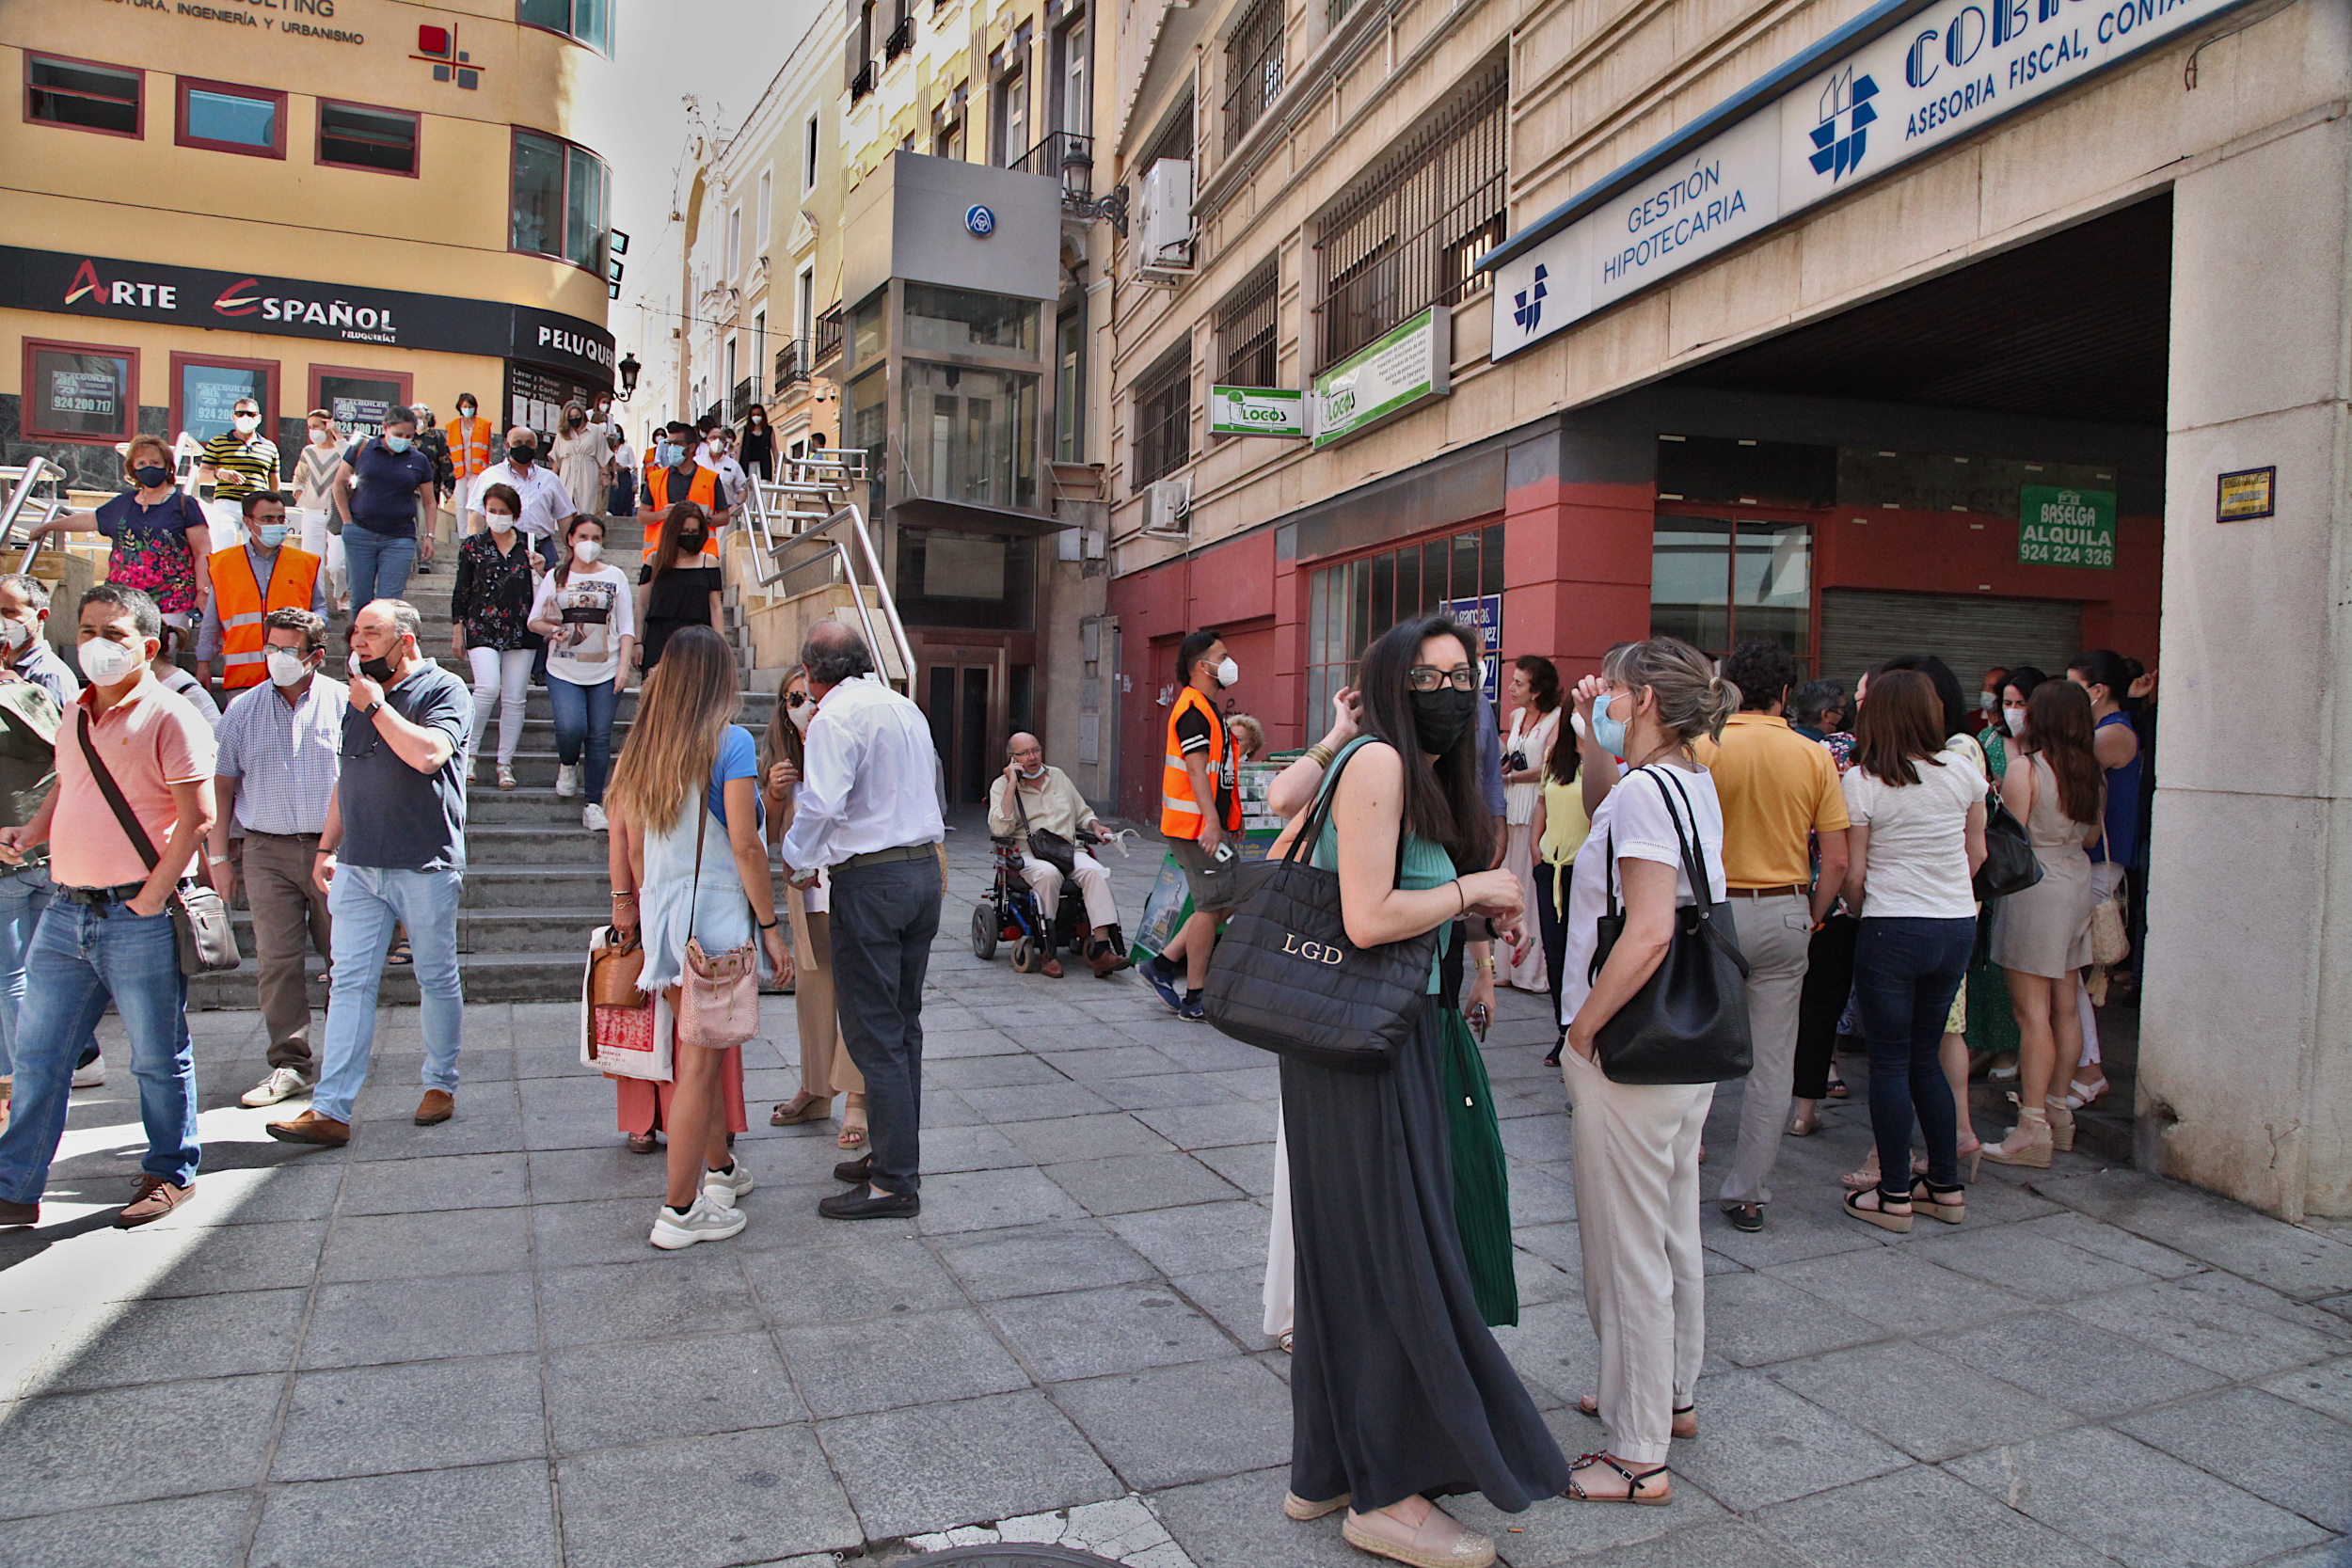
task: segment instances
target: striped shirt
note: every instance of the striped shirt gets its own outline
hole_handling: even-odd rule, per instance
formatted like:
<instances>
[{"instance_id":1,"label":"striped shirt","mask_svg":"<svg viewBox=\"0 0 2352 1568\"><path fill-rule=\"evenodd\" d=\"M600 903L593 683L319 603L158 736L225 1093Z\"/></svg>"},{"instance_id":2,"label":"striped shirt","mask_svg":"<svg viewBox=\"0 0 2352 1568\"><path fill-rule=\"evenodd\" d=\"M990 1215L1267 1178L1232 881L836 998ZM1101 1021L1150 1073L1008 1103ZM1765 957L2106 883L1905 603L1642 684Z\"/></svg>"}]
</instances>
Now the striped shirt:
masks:
<instances>
[{"instance_id":1,"label":"striped shirt","mask_svg":"<svg viewBox=\"0 0 2352 1568\"><path fill-rule=\"evenodd\" d=\"M230 701L217 729L217 774L241 780L235 801L235 821L247 832L284 835L316 835L322 832L328 802L339 785L343 718L348 706L347 686L315 674L300 703L290 705L275 684L263 684L240 693Z\"/></svg>"},{"instance_id":2,"label":"striped shirt","mask_svg":"<svg viewBox=\"0 0 2352 1568\"><path fill-rule=\"evenodd\" d=\"M212 438L203 445L201 462L216 469L215 495L220 499L239 499L253 489L274 490L279 487L280 455L278 445L258 434L243 436L232 429Z\"/></svg>"}]
</instances>

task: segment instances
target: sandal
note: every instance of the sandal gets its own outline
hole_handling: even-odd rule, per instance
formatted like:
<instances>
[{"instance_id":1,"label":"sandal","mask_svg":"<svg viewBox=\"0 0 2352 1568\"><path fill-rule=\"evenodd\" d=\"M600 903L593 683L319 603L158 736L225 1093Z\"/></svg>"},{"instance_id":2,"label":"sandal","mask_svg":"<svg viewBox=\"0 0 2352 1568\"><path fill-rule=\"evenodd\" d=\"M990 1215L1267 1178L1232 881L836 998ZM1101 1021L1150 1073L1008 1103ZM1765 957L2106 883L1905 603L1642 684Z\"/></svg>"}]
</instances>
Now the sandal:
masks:
<instances>
[{"instance_id":1,"label":"sandal","mask_svg":"<svg viewBox=\"0 0 2352 1568\"><path fill-rule=\"evenodd\" d=\"M865 1097L861 1094L851 1094L847 1097L842 1121L843 1125L836 1140L837 1146L844 1149L854 1149L865 1146L867 1140L867 1128L865 1112Z\"/></svg>"},{"instance_id":2,"label":"sandal","mask_svg":"<svg viewBox=\"0 0 2352 1568\"><path fill-rule=\"evenodd\" d=\"M1888 1199L1883 1191L1873 1189L1869 1191L1850 1193L1844 1201L1844 1209L1853 1218L1894 1233L1906 1234L1911 1230L1914 1218L1909 1198ZM1904 1206L1900 1212L1894 1211L1889 1204L1900 1201ZM1865 1198L1876 1199L1872 1206L1865 1207Z\"/></svg>"},{"instance_id":3,"label":"sandal","mask_svg":"<svg viewBox=\"0 0 2352 1568\"><path fill-rule=\"evenodd\" d=\"M649 1132L639 1133L630 1133L628 1137L628 1148L630 1152L640 1154L647 1154L655 1152L659 1146L655 1133Z\"/></svg>"},{"instance_id":4,"label":"sandal","mask_svg":"<svg viewBox=\"0 0 2352 1568\"><path fill-rule=\"evenodd\" d=\"M1842 1101L1850 1098L1851 1090L1842 1078L1833 1070L1828 1083L1826 1098Z\"/></svg>"},{"instance_id":5,"label":"sandal","mask_svg":"<svg viewBox=\"0 0 2352 1568\"><path fill-rule=\"evenodd\" d=\"M386 966L401 966L413 964L413 956L409 941L404 929L395 939L385 959Z\"/></svg>"},{"instance_id":6,"label":"sandal","mask_svg":"<svg viewBox=\"0 0 2352 1568\"><path fill-rule=\"evenodd\" d=\"M1694 1404L1672 1408L1671 1434L1674 1438L1683 1440L1694 1439L1697 1435L1697 1426ZM1580 1396L1577 1406L1579 1413L1589 1418L1599 1419L1598 1402L1597 1395Z\"/></svg>"},{"instance_id":7,"label":"sandal","mask_svg":"<svg viewBox=\"0 0 2352 1568\"><path fill-rule=\"evenodd\" d=\"M2103 1074L2088 1085L2078 1080L2069 1082L2068 1091L2063 1098L2063 1108L2071 1112L2082 1110L2094 1104L2108 1093L2111 1085Z\"/></svg>"},{"instance_id":8,"label":"sandal","mask_svg":"<svg viewBox=\"0 0 2352 1568\"><path fill-rule=\"evenodd\" d=\"M1792 1114L1785 1129L1785 1135L1799 1138L1814 1135L1820 1129L1820 1123L1818 1111L1809 1111L1802 1114Z\"/></svg>"},{"instance_id":9,"label":"sandal","mask_svg":"<svg viewBox=\"0 0 2352 1568\"><path fill-rule=\"evenodd\" d=\"M791 1101L775 1105L770 1117L771 1126L791 1126L830 1119L831 1114L831 1097L818 1097L803 1091Z\"/></svg>"},{"instance_id":10,"label":"sandal","mask_svg":"<svg viewBox=\"0 0 2352 1568\"><path fill-rule=\"evenodd\" d=\"M1663 1483L1661 1490L1653 1494L1644 1491L1645 1482L1668 1475L1668 1466L1662 1465L1639 1472L1629 1469L1607 1453L1584 1454L1570 1465L1570 1477L1564 1496L1574 1500L1629 1503L1646 1506L1662 1506L1671 1502L1670 1481ZM1623 1495L1589 1494L1576 1478L1577 1472L1603 1465L1623 1478L1628 1489Z\"/></svg>"},{"instance_id":11,"label":"sandal","mask_svg":"<svg viewBox=\"0 0 2352 1568\"><path fill-rule=\"evenodd\" d=\"M1912 1201L1915 1214L1923 1203L1930 1216L1943 1223L1954 1225L1962 1223L1965 1217L1965 1186L1939 1187L1923 1177L1915 1178L1912 1189Z\"/></svg>"},{"instance_id":12,"label":"sandal","mask_svg":"<svg viewBox=\"0 0 2352 1568\"><path fill-rule=\"evenodd\" d=\"M496 786L502 791L513 791L519 787L513 767L505 763L496 764Z\"/></svg>"}]
</instances>

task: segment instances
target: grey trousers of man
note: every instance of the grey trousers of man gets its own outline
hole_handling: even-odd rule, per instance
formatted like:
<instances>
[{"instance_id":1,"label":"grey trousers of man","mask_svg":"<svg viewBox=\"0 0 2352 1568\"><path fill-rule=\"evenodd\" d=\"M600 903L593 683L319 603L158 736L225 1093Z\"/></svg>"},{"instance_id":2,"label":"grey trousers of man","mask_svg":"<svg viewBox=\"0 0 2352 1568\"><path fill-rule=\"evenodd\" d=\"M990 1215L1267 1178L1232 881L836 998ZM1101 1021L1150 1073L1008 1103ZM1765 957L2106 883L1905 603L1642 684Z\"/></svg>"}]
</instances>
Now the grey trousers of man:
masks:
<instances>
[{"instance_id":1,"label":"grey trousers of man","mask_svg":"<svg viewBox=\"0 0 2352 1568\"><path fill-rule=\"evenodd\" d=\"M1789 1111L1800 1004L1808 963L1811 920L1809 895L1784 894L1756 899L1734 898L1740 950L1751 965L1746 990L1753 1047L1753 1068L1746 1078L1736 1150L1718 1201L1770 1203L1769 1178L1782 1145Z\"/></svg>"},{"instance_id":2,"label":"grey trousers of man","mask_svg":"<svg viewBox=\"0 0 2352 1568\"><path fill-rule=\"evenodd\" d=\"M845 1044L865 1079L871 1156L870 1182L883 1192L911 1196L920 1191L919 1140L922 1067L922 993L931 945L939 927L944 888L941 863L928 848L920 859L835 867L831 873L830 936L836 1001Z\"/></svg>"}]
</instances>

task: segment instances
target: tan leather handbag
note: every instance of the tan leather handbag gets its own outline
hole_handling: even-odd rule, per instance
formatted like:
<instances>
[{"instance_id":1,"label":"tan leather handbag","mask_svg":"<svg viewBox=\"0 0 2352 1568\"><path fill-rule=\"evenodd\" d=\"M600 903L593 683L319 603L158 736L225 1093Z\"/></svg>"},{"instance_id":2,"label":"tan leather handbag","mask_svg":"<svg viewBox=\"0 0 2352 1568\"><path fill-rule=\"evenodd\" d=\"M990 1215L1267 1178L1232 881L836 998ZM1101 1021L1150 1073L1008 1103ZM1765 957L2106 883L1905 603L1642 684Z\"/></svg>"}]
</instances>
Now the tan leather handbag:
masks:
<instances>
[{"instance_id":1,"label":"tan leather handbag","mask_svg":"<svg viewBox=\"0 0 2352 1568\"><path fill-rule=\"evenodd\" d=\"M715 958L705 951L691 930L693 910L698 899L699 875L709 816L708 806L697 791L693 803L699 816L694 879L690 895L690 936L685 952L676 1021L677 1045L722 1051L742 1045L756 1034L758 1025L757 946L755 939Z\"/></svg>"},{"instance_id":2,"label":"tan leather handbag","mask_svg":"<svg viewBox=\"0 0 2352 1568\"><path fill-rule=\"evenodd\" d=\"M632 927L625 937L609 926L604 942L596 948L591 957L590 1000L593 1006L634 1009L652 1006L653 994L637 989L645 959L638 929Z\"/></svg>"}]
</instances>

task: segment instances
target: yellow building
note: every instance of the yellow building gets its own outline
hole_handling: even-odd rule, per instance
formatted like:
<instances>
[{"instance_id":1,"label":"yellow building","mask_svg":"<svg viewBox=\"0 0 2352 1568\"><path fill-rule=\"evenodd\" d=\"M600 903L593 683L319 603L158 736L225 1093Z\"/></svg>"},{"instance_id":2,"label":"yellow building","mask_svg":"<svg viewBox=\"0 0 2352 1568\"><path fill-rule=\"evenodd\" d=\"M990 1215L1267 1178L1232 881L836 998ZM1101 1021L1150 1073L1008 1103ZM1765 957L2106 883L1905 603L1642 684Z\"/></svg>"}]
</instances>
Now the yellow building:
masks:
<instances>
[{"instance_id":1,"label":"yellow building","mask_svg":"<svg viewBox=\"0 0 2352 1568\"><path fill-rule=\"evenodd\" d=\"M0 442L6 461L47 454L85 486L119 484L115 445L133 433L218 435L237 397L254 396L291 465L308 409L329 408L347 432L376 429L387 405L422 402L447 420L460 393L475 394L485 414L546 430L565 399L609 388L616 356L606 325L609 179L603 160L576 137L581 104L625 86L609 56L612 22L608 0L480 0L473 6L425 7L384 0L138 0L65 7L18 0L6 8L5 69L24 85L19 113L0 124L0 163L11 171L0 206Z\"/></svg>"}]
</instances>

